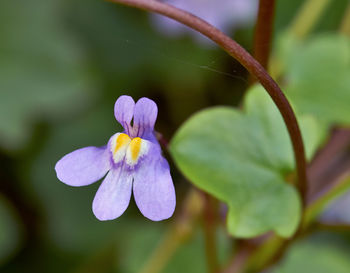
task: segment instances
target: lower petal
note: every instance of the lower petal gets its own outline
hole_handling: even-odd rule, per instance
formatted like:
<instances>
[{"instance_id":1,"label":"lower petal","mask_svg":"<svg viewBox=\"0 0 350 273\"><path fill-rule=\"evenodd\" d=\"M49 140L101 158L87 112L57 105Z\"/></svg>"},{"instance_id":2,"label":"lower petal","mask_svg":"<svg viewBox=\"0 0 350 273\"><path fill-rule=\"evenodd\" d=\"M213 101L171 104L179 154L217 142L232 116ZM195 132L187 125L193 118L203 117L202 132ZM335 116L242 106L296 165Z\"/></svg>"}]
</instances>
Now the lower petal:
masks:
<instances>
[{"instance_id":1,"label":"lower petal","mask_svg":"<svg viewBox=\"0 0 350 273\"><path fill-rule=\"evenodd\" d=\"M160 154L156 155L150 155L141 163L136 170L135 168L133 190L136 203L142 214L146 217L154 221L158 221L166 219L172 216L175 209L176 202L175 191L168 163Z\"/></svg>"},{"instance_id":2,"label":"lower petal","mask_svg":"<svg viewBox=\"0 0 350 273\"><path fill-rule=\"evenodd\" d=\"M72 152L66 155L61 159L57 162L55 168L58 179L64 183L73 186L83 186L88 185L95 182L103 177L107 172L110 168L110 162L108 150L104 147L100 148L96 147L86 147Z\"/></svg>"},{"instance_id":3,"label":"lower petal","mask_svg":"<svg viewBox=\"0 0 350 273\"><path fill-rule=\"evenodd\" d=\"M93 211L96 217L101 221L114 219L122 215L127 208L129 204L131 196L132 186L132 175L125 170L121 167L116 169L111 169L110 171L100 186L97 192L93 201Z\"/></svg>"}]
</instances>

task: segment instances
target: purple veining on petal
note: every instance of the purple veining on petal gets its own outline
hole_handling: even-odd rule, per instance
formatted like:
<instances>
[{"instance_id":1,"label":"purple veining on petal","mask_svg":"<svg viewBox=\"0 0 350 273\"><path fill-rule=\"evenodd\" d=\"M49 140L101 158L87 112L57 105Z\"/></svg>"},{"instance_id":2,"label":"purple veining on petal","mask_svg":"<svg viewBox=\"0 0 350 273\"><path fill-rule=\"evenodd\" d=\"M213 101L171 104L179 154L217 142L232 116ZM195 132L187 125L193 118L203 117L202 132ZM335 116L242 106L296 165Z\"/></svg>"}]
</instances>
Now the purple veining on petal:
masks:
<instances>
[{"instance_id":1,"label":"purple veining on petal","mask_svg":"<svg viewBox=\"0 0 350 273\"><path fill-rule=\"evenodd\" d=\"M116 120L122 125L128 135L130 134L131 128L130 123L133 117L134 113L135 103L133 99L129 96L123 95L118 98L115 104L114 108L114 112Z\"/></svg>"},{"instance_id":2,"label":"purple veining on petal","mask_svg":"<svg viewBox=\"0 0 350 273\"><path fill-rule=\"evenodd\" d=\"M113 168L117 168L121 166L123 163L123 161L116 163L114 162L113 158L112 147L112 143L111 143L113 140L116 134L119 134L117 133L113 135L112 135L108 141L107 145L107 149L109 154L110 160L109 158L110 163ZM130 128L132 128L131 126Z\"/></svg>"},{"instance_id":3,"label":"purple veining on petal","mask_svg":"<svg viewBox=\"0 0 350 273\"><path fill-rule=\"evenodd\" d=\"M172 179L170 173L170 169L166 160L162 157L160 149L155 145L151 145L153 146L149 153L134 172L134 177L133 190L135 201L142 214L146 217L154 221L158 221L170 218L173 214L175 209L176 203L175 191Z\"/></svg>"},{"instance_id":4,"label":"purple veining on petal","mask_svg":"<svg viewBox=\"0 0 350 273\"><path fill-rule=\"evenodd\" d=\"M258 4L258 0L162 0L165 2L192 13L196 15L225 32L227 32L231 30L247 24L253 21L256 16ZM168 36L179 36L179 35L187 32L193 34L195 39L202 42L204 41L208 42L209 40L205 39L202 35L183 25L173 20L163 16L154 14L156 15L152 15L151 20L153 24L159 31Z\"/></svg>"},{"instance_id":5,"label":"purple veining on petal","mask_svg":"<svg viewBox=\"0 0 350 273\"><path fill-rule=\"evenodd\" d=\"M132 174L128 172L122 166L118 168L112 168L100 186L97 192L93 201L93 211L95 215L99 220L103 221L108 220L112 220L122 215L127 208L129 204L131 196L132 188Z\"/></svg>"},{"instance_id":6,"label":"purple veining on petal","mask_svg":"<svg viewBox=\"0 0 350 273\"><path fill-rule=\"evenodd\" d=\"M139 137L143 138L144 134L148 134L154 130L154 126L157 118L158 110L157 106L155 102L147 98L142 98L137 101L134 110L133 133L132 137Z\"/></svg>"},{"instance_id":7,"label":"purple veining on petal","mask_svg":"<svg viewBox=\"0 0 350 273\"><path fill-rule=\"evenodd\" d=\"M107 146L101 148L93 147L88 147L80 149L68 154L58 161L55 168L58 178L63 182L72 186L82 186L90 184L100 179L109 171L96 193L93 203L93 211L98 220L111 220L120 216L128 206L133 188L136 202L143 215L152 220L157 221L169 218L174 212L176 201L174 188L168 164L161 154L161 148L155 136L154 128L158 111L156 103L147 98L141 98L136 104L130 96L122 96L115 102L115 117L123 126L128 137L124 135L127 140L123 145L122 139L119 148L114 147L115 151L111 148L113 139L118 146L117 137L123 134L113 135L109 140ZM132 158L129 148L132 142L131 138L140 137L146 146L141 146L136 159ZM120 147L125 147L125 154ZM134 119L133 126L129 123Z\"/></svg>"},{"instance_id":8,"label":"purple veining on petal","mask_svg":"<svg viewBox=\"0 0 350 273\"><path fill-rule=\"evenodd\" d=\"M160 149L160 145L155 135L154 131L150 131L143 134L143 139L147 140L153 143L154 144L159 146Z\"/></svg>"},{"instance_id":9,"label":"purple veining on petal","mask_svg":"<svg viewBox=\"0 0 350 273\"><path fill-rule=\"evenodd\" d=\"M86 147L72 152L66 155L61 159L57 162L55 168L58 179L64 183L73 186L83 186L91 184L97 181L103 177L111 167L110 160L110 156L106 147Z\"/></svg>"}]
</instances>

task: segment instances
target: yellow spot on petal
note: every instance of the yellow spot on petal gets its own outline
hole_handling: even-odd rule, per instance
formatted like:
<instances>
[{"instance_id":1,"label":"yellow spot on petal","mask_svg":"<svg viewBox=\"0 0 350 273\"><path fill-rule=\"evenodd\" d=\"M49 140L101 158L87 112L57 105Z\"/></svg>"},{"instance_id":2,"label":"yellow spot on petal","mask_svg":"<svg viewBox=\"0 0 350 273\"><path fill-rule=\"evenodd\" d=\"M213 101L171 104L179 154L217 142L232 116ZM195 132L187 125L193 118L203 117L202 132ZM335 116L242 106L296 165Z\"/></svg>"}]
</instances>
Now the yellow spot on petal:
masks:
<instances>
[{"instance_id":1,"label":"yellow spot on petal","mask_svg":"<svg viewBox=\"0 0 350 273\"><path fill-rule=\"evenodd\" d=\"M126 134L123 133L121 134L117 137L116 142L114 153L115 153L121 148L124 146L129 144L131 140L129 136Z\"/></svg>"},{"instance_id":2,"label":"yellow spot on petal","mask_svg":"<svg viewBox=\"0 0 350 273\"><path fill-rule=\"evenodd\" d=\"M130 147L131 154L132 160L134 160L135 161L138 157L141 147L141 145L142 139L138 137L137 137L133 139L132 140L129 147Z\"/></svg>"}]
</instances>

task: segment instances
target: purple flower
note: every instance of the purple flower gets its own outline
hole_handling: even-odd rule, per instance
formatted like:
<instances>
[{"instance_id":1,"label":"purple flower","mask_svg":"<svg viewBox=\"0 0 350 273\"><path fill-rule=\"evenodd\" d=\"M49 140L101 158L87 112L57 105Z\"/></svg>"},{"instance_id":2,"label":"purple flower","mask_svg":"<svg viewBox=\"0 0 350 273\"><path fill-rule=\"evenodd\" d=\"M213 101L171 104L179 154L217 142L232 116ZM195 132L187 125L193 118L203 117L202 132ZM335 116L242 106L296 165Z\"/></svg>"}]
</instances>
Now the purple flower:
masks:
<instances>
[{"instance_id":1,"label":"purple flower","mask_svg":"<svg viewBox=\"0 0 350 273\"><path fill-rule=\"evenodd\" d=\"M58 179L71 186L83 186L91 184L102 178L108 172L97 192L94 199L92 208L95 215L99 220L112 220L123 214L129 204L132 190L137 205L144 216L154 221L164 220L172 216L176 203L175 192L168 163L162 156L160 146L154 135L154 126L158 113L157 105L151 100L147 98L142 98L136 102L129 96L120 96L115 104L115 118L123 127L125 131L113 135L105 147L88 147L80 149L68 154L58 161L55 167ZM133 125L130 124L133 118Z\"/></svg>"},{"instance_id":2,"label":"purple flower","mask_svg":"<svg viewBox=\"0 0 350 273\"><path fill-rule=\"evenodd\" d=\"M255 17L257 12L258 0L161 0L165 2L192 13L207 21L226 33L227 32L232 29L251 22ZM177 36L187 31L197 34L193 37L198 38L202 36L183 25L169 18L159 15L152 15L152 20L157 28L166 35Z\"/></svg>"}]
</instances>

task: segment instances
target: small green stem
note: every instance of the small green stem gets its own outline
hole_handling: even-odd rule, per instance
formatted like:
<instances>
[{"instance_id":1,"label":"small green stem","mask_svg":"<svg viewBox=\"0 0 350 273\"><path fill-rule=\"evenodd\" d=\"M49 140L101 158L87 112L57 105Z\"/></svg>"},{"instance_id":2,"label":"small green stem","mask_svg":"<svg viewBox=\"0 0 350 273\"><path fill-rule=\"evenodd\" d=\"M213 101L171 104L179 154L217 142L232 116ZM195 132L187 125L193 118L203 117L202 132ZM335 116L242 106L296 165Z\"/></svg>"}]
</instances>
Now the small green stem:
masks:
<instances>
[{"instance_id":1,"label":"small green stem","mask_svg":"<svg viewBox=\"0 0 350 273\"><path fill-rule=\"evenodd\" d=\"M282 256L290 241L284 239L275 235L271 234L263 241L262 241L261 245L257 246L255 250L252 254L247 261L246 267L247 271L260 272L265 269L271 265L275 264L280 258Z\"/></svg>"},{"instance_id":2,"label":"small green stem","mask_svg":"<svg viewBox=\"0 0 350 273\"><path fill-rule=\"evenodd\" d=\"M309 33L310 33L327 6L332 0L307 0L303 5L301 9L295 18L292 24L288 30L297 38L302 39Z\"/></svg>"},{"instance_id":3,"label":"small green stem","mask_svg":"<svg viewBox=\"0 0 350 273\"><path fill-rule=\"evenodd\" d=\"M350 36L350 3L349 3L344 15L342 23L340 28L340 32L345 34L346 35Z\"/></svg>"},{"instance_id":4,"label":"small green stem","mask_svg":"<svg viewBox=\"0 0 350 273\"><path fill-rule=\"evenodd\" d=\"M304 220L303 218L302 228L304 229L309 226L311 222L315 220L315 219L331 201L338 197L342 194L347 190L349 189L350 185L350 178L349 174L345 174L345 176L331 189L324 194L311 204L309 205L305 211Z\"/></svg>"},{"instance_id":5,"label":"small green stem","mask_svg":"<svg viewBox=\"0 0 350 273\"><path fill-rule=\"evenodd\" d=\"M348 151L350 147L350 129L341 128L337 128L332 131L328 141L312 160L308 167L309 196L308 197L307 203L311 204L324 193L333 188L334 184L337 184L350 167L350 155Z\"/></svg>"},{"instance_id":6,"label":"small green stem","mask_svg":"<svg viewBox=\"0 0 350 273\"><path fill-rule=\"evenodd\" d=\"M140 271L140 273L158 273L162 271L168 262L182 243L184 234L179 233L177 229L172 226L166 233L160 243L156 248L151 255L149 259Z\"/></svg>"},{"instance_id":7,"label":"small green stem","mask_svg":"<svg viewBox=\"0 0 350 273\"><path fill-rule=\"evenodd\" d=\"M347 223L336 223L322 222L318 222L314 224L314 229L317 230L323 230L335 232L350 232L350 225Z\"/></svg>"},{"instance_id":8,"label":"small green stem","mask_svg":"<svg viewBox=\"0 0 350 273\"><path fill-rule=\"evenodd\" d=\"M162 272L164 268L177 250L180 246L192 236L193 231L194 223L199 217L203 209L203 199L198 190L191 189L186 198L184 204L183 208L180 215L176 217L176 221L170 228L166 233L163 238L159 244L155 249L148 260L139 272L142 273L157 273Z\"/></svg>"},{"instance_id":9,"label":"small green stem","mask_svg":"<svg viewBox=\"0 0 350 273\"><path fill-rule=\"evenodd\" d=\"M245 245L237 252L236 257L244 256L244 261L242 266L239 259L234 257L227 269L222 273L242 272L242 267L246 268L249 272L259 272L278 262L288 248L289 245L297 239L302 237L309 233L314 228L321 227L321 224L312 224L315 219L330 201L338 197L350 188L350 177L348 172L346 172L335 186L334 186L323 195L316 198L314 202L310 204L306 207L301 226L295 235L291 238L287 240L271 234L262 239L259 244L255 247L254 251L250 251L247 255L246 245L251 245L250 240L245 241ZM340 225L328 225L329 228L334 227L334 228L343 229L348 228L348 226ZM238 263L240 266L241 270L233 270L233 268L237 268ZM322 227L325 227L325 223Z\"/></svg>"},{"instance_id":10,"label":"small green stem","mask_svg":"<svg viewBox=\"0 0 350 273\"><path fill-rule=\"evenodd\" d=\"M246 272L246 270L248 266L248 261L250 261L252 257L258 248L259 246L258 244L252 243L252 239L250 240L244 240L238 241L239 247L238 246L238 251L235 252L231 260L227 266L222 272L223 273L241 273Z\"/></svg>"}]
</instances>

